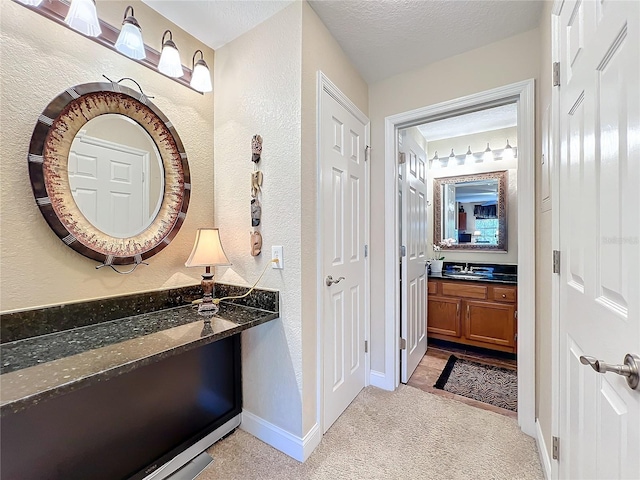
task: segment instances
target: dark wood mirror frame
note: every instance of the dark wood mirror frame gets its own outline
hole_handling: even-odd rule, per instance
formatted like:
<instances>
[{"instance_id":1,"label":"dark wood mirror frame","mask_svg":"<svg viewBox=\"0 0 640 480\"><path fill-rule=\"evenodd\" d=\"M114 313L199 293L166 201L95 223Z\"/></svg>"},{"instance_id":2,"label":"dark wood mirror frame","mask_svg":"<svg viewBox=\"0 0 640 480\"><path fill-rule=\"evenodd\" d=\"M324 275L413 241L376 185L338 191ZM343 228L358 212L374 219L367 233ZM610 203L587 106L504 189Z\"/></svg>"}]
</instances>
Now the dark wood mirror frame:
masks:
<instances>
[{"instance_id":1,"label":"dark wood mirror frame","mask_svg":"<svg viewBox=\"0 0 640 480\"><path fill-rule=\"evenodd\" d=\"M443 223L442 218L442 185L473 181L494 179L498 179L497 206L497 216L499 221L498 234L498 245L476 244L457 244L447 247L441 247L444 250L487 251L507 251L507 187L508 171L492 172L450 177L435 178L433 186L434 192L434 245L438 245L442 238Z\"/></svg>"},{"instance_id":2,"label":"dark wood mirror frame","mask_svg":"<svg viewBox=\"0 0 640 480\"><path fill-rule=\"evenodd\" d=\"M178 232L186 216L191 190L189 166L183 145L173 125L163 114L144 94L118 84L97 82L77 85L66 90L50 102L38 119L31 138L28 157L29 174L36 203L48 224L64 243L81 254L107 265L137 264L159 252L168 245ZM159 212L147 229L134 237L120 238L109 236L90 223L80 211L72 195L68 175L68 157L72 142L80 129L92 118L109 113L121 114L134 120L146 130L156 144L163 163L165 183L163 199Z\"/></svg>"}]
</instances>

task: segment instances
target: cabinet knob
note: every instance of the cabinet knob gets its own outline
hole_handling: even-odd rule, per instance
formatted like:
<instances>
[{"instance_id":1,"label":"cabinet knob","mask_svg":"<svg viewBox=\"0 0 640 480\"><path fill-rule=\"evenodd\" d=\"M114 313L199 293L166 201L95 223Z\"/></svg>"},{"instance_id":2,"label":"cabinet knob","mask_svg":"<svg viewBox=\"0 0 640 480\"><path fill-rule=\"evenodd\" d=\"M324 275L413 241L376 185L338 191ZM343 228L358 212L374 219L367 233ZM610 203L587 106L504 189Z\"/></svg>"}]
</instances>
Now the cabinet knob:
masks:
<instances>
[{"instance_id":1,"label":"cabinet knob","mask_svg":"<svg viewBox=\"0 0 640 480\"><path fill-rule=\"evenodd\" d=\"M506 298L506 294L502 294L502 298Z\"/></svg>"}]
</instances>

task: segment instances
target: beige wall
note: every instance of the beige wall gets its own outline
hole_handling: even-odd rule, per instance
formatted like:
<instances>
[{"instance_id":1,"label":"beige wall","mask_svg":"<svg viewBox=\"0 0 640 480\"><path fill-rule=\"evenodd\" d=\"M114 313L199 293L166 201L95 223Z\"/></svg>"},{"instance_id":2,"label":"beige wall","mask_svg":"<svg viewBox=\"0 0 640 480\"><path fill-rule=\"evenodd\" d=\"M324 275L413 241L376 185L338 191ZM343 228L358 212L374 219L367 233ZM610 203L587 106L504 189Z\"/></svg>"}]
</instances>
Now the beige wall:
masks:
<instances>
[{"instance_id":1,"label":"beige wall","mask_svg":"<svg viewBox=\"0 0 640 480\"><path fill-rule=\"evenodd\" d=\"M368 86L352 65L347 57L315 12L307 3L303 1L302 6L302 154L301 162L302 198L301 240L306 251L316 251L317 241L317 107L317 72L322 71L363 113L368 114ZM317 326L316 322L317 296L317 260L315 255L303 255L302 260L302 308L303 330L303 393L304 399L303 434L310 429L315 421L317 402Z\"/></svg>"},{"instance_id":2,"label":"beige wall","mask_svg":"<svg viewBox=\"0 0 640 480\"><path fill-rule=\"evenodd\" d=\"M1 221L0 250L2 265L0 280L0 310L7 311L105 297L197 283L200 271L183 267L192 247L196 228L213 224L213 139L213 95L203 96L141 65L31 11L16 2L1 1L0 124L2 133L1 156L3 160L2 181L4 186L0 194ZM30 137L38 117L49 102L68 87L81 83L103 81L103 73L113 79L133 77L175 126L184 144L189 160L193 189L187 217L181 230L170 245L131 275L119 275L109 269L95 270L96 262L80 255L68 247L50 230L35 203L31 189L26 160ZM171 28L185 64L190 63L191 53L200 47L205 53L205 58L212 66L214 53L139 1L128 2L98 2L98 11L110 24L119 25L126 5L133 5L148 44L159 50L161 30Z\"/></svg>"},{"instance_id":3,"label":"beige wall","mask_svg":"<svg viewBox=\"0 0 640 480\"><path fill-rule=\"evenodd\" d=\"M214 142L215 146L215 224L221 228L221 236L227 255L234 266L218 269L218 278L232 283L253 284L271 257L271 245L283 245L284 270L268 269L260 286L280 290L280 320L256 327L243 335L243 377L244 409L297 436L302 432L302 386L301 239L301 39L301 3L294 3L245 34L222 47L216 51L214 91L216 101ZM251 137L259 133L263 139L262 159L258 166L263 173L261 234L263 238L263 254L257 257L250 256L250 174L255 169L251 157Z\"/></svg>"},{"instance_id":4,"label":"beige wall","mask_svg":"<svg viewBox=\"0 0 640 480\"><path fill-rule=\"evenodd\" d=\"M385 117L532 78L538 78L540 55L539 48L540 32L535 29L469 52L381 81L369 87L372 148L371 169L371 212L384 212L384 121ZM371 320L372 348L371 369L385 374L385 364L384 349L385 301L392 301L385 292L383 282L372 282L371 303ZM371 278L384 278L384 256L392 253L384 241L384 216L372 214L371 229Z\"/></svg>"},{"instance_id":5,"label":"beige wall","mask_svg":"<svg viewBox=\"0 0 640 480\"><path fill-rule=\"evenodd\" d=\"M536 417L538 418L549 457L551 458L552 436L551 385L552 373L551 369L552 351L551 343L552 339L551 323L552 311L552 210L542 208L541 181L541 162L537 160L536 166L536 326ZM543 114L551 102L552 81L551 76L552 59L551 54L551 13L553 2L546 0L540 27L540 81L538 87L537 112L538 123L540 127ZM539 160L542 141L542 128L538 128L536 138ZM550 158L552 164L557 160Z\"/></svg>"}]
</instances>

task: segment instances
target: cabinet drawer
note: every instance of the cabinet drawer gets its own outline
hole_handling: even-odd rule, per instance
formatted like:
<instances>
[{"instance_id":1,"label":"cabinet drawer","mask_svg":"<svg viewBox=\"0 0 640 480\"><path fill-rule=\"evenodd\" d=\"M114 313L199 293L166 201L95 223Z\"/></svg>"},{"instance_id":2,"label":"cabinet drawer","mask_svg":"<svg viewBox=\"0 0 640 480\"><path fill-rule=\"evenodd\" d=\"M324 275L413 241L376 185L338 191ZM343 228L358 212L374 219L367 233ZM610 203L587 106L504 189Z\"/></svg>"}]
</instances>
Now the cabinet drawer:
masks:
<instances>
[{"instance_id":1,"label":"cabinet drawer","mask_svg":"<svg viewBox=\"0 0 640 480\"><path fill-rule=\"evenodd\" d=\"M435 295L437 292L437 283L433 281L428 281L427 292L430 295Z\"/></svg>"},{"instance_id":2,"label":"cabinet drawer","mask_svg":"<svg viewBox=\"0 0 640 480\"><path fill-rule=\"evenodd\" d=\"M492 294L490 298L497 301L504 302L515 302L516 298L516 291L515 287L492 287Z\"/></svg>"},{"instance_id":3,"label":"cabinet drawer","mask_svg":"<svg viewBox=\"0 0 640 480\"><path fill-rule=\"evenodd\" d=\"M480 299L487 299L487 293L488 287L481 285L475 285L464 283L453 283L443 282L442 285L442 295Z\"/></svg>"}]
</instances>

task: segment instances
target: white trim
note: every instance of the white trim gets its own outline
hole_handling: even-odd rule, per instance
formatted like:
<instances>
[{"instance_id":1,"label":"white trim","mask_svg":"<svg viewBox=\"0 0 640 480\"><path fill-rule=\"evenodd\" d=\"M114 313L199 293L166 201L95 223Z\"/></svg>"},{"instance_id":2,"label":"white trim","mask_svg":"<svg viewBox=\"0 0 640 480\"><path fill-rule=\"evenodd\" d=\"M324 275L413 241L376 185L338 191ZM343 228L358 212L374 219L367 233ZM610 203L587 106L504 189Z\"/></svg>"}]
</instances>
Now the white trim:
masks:
<instances>
[{"instance_id":1,"label":"white trim","mask_svg":"<svg viewBox=\"0 0 640 480\"><path fill-rule=\"evenodd\" d=\"M385 382L385 377L384 373L372 370L369 370L369 384L378 388L389 390L393 390L393 388L388 388L388 386Z\"/></svg>"},{"instance_id":2,"label":"white trim","mask_svg":"<svg viewBox=\"0 0 640 480\"><path fill-rule=\"evenodd\" d=\"M321 134L323 93L328 94L359 121L365 128L364 146L370 145L370 122L368 118L320 69L317 73L316 124L317 191L317 237L316 260L317 309L316 324L317 346L317 383L316 406L316 425L324 426L324 412L324 372L323 368L324 364L323 297L325 291L323 273L323 222L322 179ZM371 346L370 323L370 253L365 259L365 332L364 336L369 345L369 352L365 353L365 386L370 384L370 377L368 373L370 369ZM370 161L365 161L365 243L370 246ZM323 429L319 428L321 439Z\"/></svg>"},{"instance_id":3,"label":"white trim","mask_svg":"<svg viewBox=\"0 0 640 480\"><path fill-rule=\"evenodd\" d=\"M539 421L540 420L536 419L536 441L538 449L539 457L543 470L545 477L545 479L550 480L552 472L551 466L551 462L543 435L540 425Z\"/></svg>"},{"instance_id":4,"label":"white trim","mask_svg":"<svg viewBox=\"0 0 640 480\"><path fill-rule=\"evenodd\" d=\"M521 293L518 298L518 422L522 430L530 436L535 436L535 124L534 79L524 81L391 116L385 117L385 290L394 301L385 303L385 384L393 389L399 385L399 351L398 344L399 294L397 272L399 249L397 238L397 169L395 163L395 141L396 129L419 124L430 118L457 115L478 106L504 103L507 99L518 99L518 218L531 220L527 222L520 221L518 227L518 288Z\"/></svg>"},{"instance_id":5,"label":"white trim","mask_svg":"<svg viewBox=\"0 0 640 480\"><path fill-rule=\"evenodd\" d=\"M560 127L560 93L558 87L552 87L549 133L549 146L551 166L552 234L552 250L560 250ZM551 324L551 436L559 436L560 422L559 418L560 406L560 312L560 276L552 273L551 293L552 297ZM555 0L552 10L551 19L551 50L552 62L560 61L560 36L561 32L559 16L564 0ZM550 479L559 479L559 461L552 461L551 466L551 474Z\"/></svg>"},{"instance_id":6,"label":"white trim","mask_svg":"<svg viewBox=\"0 0 640 480\"><path fill-rule=\"evenodd\" d=\"M269 422L246 410L242 411L242 421L240 428L273 447L295 459L301 462L305 461L319 444L322 438L321 430L318 423L315 423L308 433L302 438L295 435Z\"/></svg>"}]
</instances>

